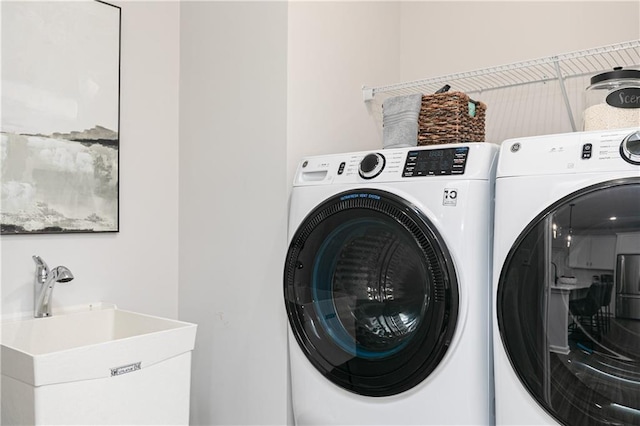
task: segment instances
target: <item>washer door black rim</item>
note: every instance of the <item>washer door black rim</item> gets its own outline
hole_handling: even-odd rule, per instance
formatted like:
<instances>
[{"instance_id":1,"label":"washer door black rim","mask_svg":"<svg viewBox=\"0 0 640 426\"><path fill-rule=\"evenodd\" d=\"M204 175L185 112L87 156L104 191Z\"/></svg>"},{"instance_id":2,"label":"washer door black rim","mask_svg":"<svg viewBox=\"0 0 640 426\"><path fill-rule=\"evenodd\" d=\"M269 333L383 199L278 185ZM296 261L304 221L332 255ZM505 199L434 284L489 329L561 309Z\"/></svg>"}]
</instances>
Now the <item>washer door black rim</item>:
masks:
<instances>
[{"instance_id":1,"label":"washer door black rim","mask_svg":"<svg viewBox=\"0 0 640 426\"><path fill-rule=\"evenodd\" d=\"M459 299L458 284L453 262L442 237L424 214L412 204L397 195L382 190L356 189L332 196L317 207L304 219L291 240L285 263L284 276L284 298L290 326L299 346L312 365L330 381L348 391L367 396L388 396L400 393L412 388L429 376L442 360L450 345L457 323ZM420 311L413 327L408 335L394 338L387 348L384 338L377 342L371 339L365 340L341 330L338 336L332 331L339 330L334 316L342 313L344 318L357 318L343 329L359 328L358 309L381 309L400 302L401 297L385 299L371 307L353 302L343 303L344 297L336 289L339 280L333 278L329 286L327 278L318 279L312 271L335 268L335 262L322 260L337 255L338 249L328 249L331 254L317 254L331 241L339 246L345 242L338 237L341 225L347 229L377 225L402 239L404 246L411 246L409 257L421 265L415 267L425 279L411 279L412 288L424 301L405 294L403 306L391 308L404 309L407 303L412 305L412 312ZM326 302L322 308L318 302L318 291L330 292L331 303ZM312 268L309 264L323 263L321 268ZM327 326L326 318L333 322Z\"/></svg>"}]
</instances>

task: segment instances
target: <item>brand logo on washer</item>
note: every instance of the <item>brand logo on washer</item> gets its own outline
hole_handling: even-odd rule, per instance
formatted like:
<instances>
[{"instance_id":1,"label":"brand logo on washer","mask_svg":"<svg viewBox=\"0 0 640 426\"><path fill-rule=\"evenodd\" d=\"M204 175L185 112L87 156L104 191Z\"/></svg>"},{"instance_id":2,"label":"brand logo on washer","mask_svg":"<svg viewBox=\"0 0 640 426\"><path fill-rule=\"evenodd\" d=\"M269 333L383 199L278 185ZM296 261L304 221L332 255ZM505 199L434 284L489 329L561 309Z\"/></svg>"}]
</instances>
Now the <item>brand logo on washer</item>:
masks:
<instances>
[{"instance_id":1,"label":"brand logo on washer","mask_svg":"<svg viewBox=\"0 0 640 426\"><path fill-rule=\"evenodd\" d=\"M443 205L446 206L456 206L457 204L458 190L455 188L446 188L444 189L443 198Z\"/></svg>"}]
</instances>

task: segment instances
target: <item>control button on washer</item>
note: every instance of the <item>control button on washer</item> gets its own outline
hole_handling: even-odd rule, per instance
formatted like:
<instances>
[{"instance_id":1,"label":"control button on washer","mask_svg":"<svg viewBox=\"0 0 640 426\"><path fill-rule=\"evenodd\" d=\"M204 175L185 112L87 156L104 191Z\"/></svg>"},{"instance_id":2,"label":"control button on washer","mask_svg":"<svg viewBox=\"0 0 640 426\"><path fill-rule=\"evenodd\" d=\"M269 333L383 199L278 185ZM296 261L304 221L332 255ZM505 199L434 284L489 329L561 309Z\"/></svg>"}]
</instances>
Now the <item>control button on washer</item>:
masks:
<instances>
[{"instance_id":1,"label":"control button on washer","mask_svg":"<svg viewBox=\"0 0 640 426\"><path fill-rule=\"evenodd\" d=\"M385 158L382 154L376 153L372 153L365 156L362 160L359 165L359 174L362 178L367 179L371 179L377 176L381 173L385 166Z\"/></svg>"}]
</instances>

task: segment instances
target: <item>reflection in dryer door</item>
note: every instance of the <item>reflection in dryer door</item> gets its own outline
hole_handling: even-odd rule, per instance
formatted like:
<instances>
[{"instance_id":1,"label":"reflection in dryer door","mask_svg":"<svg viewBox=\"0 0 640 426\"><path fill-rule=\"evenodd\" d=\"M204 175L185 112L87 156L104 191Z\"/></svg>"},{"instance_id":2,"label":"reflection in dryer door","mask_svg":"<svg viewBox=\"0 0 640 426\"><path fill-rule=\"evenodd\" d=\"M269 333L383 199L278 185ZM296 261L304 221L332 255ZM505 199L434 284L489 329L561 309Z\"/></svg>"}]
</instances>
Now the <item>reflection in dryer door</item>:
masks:
<instances>
[{"instance_id":1,"label":"reflection in dryer door","mask_svg":"<svg viewBox=\"0 0 640 426\"><path fill-rule=\"evenodd\" d=\"M640 255L617 255L616 283L616 291L617 295L616 306L616 316L620 318L640 319Z\"/></svg>"}]
</instances>

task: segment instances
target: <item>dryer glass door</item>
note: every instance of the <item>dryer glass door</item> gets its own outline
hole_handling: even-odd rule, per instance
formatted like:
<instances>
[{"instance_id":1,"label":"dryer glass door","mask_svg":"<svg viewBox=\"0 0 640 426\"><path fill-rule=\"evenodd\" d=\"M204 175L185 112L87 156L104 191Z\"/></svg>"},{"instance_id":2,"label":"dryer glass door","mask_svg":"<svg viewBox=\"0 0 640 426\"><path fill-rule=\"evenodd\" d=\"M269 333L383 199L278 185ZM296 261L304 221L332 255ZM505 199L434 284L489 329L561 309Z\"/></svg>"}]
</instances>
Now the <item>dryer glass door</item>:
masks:
<instances>
[{"instance_id":1,"label":"dryer glass door","mask_svg":"<svg viewBox=\"0 0 640 426\"><path fill-rule=\"evenodd\" d=\"M516 241L508 255L500 275L497 297L497 311L500 336L511 363L521 382L540 405L559 422L566 425L640 425L640 259L629 254L640 254L640 179L635 178L605 182L571 194L543 211L524 231Z\"/></svg>"},{"instance_id":2,"label":"dryer glass door","mask_svg":"<svg viewBox=\"0 0 640 426\"><path fill-rule=\"evenodd\" d=\"M453 263L440 235L426 217L414 206L393 194L376 190L358 190L339 194L320 205L307 216L292 239L286 259L284 275L284 295L290 325L300 347L312 364L328 379L342 388L362 395L375 396L393 395L409 389L424 380L440 362L450 343L456 323L458 308L458 289Z\"/></svg>"}]
</instances>

